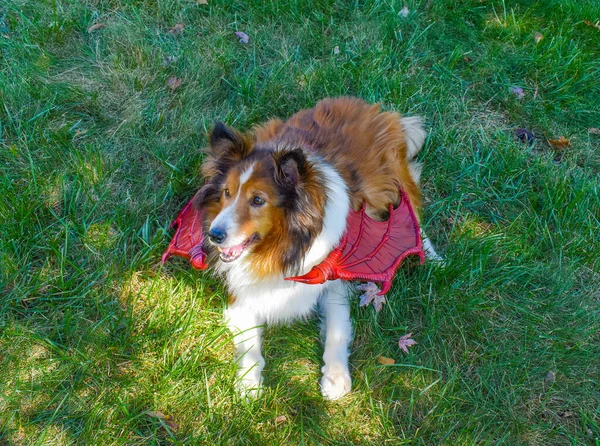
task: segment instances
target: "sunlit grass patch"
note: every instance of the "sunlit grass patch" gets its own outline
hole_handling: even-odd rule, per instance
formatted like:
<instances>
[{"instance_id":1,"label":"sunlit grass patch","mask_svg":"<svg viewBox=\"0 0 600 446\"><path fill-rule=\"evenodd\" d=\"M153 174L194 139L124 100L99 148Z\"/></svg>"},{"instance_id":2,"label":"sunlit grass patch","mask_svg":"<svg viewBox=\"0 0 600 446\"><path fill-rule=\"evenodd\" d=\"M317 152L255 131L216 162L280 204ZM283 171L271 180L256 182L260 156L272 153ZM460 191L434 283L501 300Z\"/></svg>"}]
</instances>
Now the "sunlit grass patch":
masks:
<instances>
[{"instance_id":1,"label":"sunlit grass patch","mask_svg":"<svg viewBox=\"0 0 600 446\"><path fill-rule=\"evenodd\" d=\"M92 3L59 0L50 2L5 2L0 10L0 120L0 443L16 444L593 444L600 438L598 384L600 380L599 159L600 33L592 25L600 16L597 2L409 1L407 18L400 15L404 2L261 2L181 1ZM445 260L445 267L407 264L399 271L382 312L351 302L356 335L350 359L354 388L345 400L325 403L318 388L322 351L317 318L265 330L265 393L256 402L246 402L236 394L232 339L221 320L227 292L211 275L191 270L184 260L159 261L171 234L167 225L202 182L198 175L206 133L217 119L244 129L273 116L284 118L325 96L349 94L383 104L383 108L424 117L429 135L423 154L424 227ZM398 349L398 338L410 332L418 343L407 356ZM516 140L515 128L526 128L536 136L531 145ZM171 416L179 428L170 432L150 411ZM571 143L560 154L547 142L562 135ZM242 30L250 36L249 44L241 44L233 33ZM379 355L394 359L395 365L383 366L375 360ZM176 90L166 84L173 75L182 81ZM168 33L177 22L185 25L181 34ZM523 88L522 98L510 89ZM107 25L88 32L97 22Z\"/></svg>"}]
</instances>

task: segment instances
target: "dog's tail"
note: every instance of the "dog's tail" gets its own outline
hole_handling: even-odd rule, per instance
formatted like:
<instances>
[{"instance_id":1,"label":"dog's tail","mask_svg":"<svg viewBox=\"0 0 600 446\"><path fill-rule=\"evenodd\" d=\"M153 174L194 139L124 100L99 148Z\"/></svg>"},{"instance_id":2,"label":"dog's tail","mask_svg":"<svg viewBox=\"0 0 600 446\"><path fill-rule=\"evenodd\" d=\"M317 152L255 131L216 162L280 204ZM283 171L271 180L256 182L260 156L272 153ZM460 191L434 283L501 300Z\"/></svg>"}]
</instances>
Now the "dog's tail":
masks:
<instances>
[{"instance_id":1,"label":"dog's tail","mask_svg":"<svg viewBox=\"0 0 600 446\"><path fill-rule=\"evenodd\" d=\"M427 134L423 127L421 117L415 116L413 117L404 117L400 120L403 127L406 140L406 157L411 175L416 183L419 184L422 168L422 164L416 161L415 158L422 148L424 144Z\"/></svg>"}]
</instances>

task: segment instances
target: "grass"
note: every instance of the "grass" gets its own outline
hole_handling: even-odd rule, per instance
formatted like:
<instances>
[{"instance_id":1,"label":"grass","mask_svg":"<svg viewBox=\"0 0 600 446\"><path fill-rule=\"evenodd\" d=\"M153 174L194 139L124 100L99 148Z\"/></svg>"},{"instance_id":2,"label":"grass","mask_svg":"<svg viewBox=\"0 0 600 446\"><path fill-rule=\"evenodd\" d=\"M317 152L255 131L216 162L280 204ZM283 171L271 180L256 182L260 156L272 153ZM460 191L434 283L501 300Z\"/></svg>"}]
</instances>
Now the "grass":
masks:
<instances>
[{"instance_id":1,"label":"grass","mask_svg":"<svg viewBox=\"0 0 600 446\"><path fill-rule=\"evenodd\" d=\"M409 1L409 17L398 17L403 1L216 1L201 6L194 0L0 0L0 444L488 444L579 445L600 443L600 136L592 129L600 127L600 30L586 24L600 19L597 1ZM324 403L317 388L321 351L316 320L268 329L266 337L266 394L253 404L235 396L231 337L220 321L226 291L217 281L174 260L163 267L158 260L170 237L168 224L201 182L198 174L206 132L217 118L244 129L273 116L286 117L326 96L351 94L427 120L430 133L424 152L425 227L447 261L447 268L403 266L382 312L352 304L356 335L351 358L354 389L341 403ZM397 347L398 337L412 331L419 344L404 356ZM530 128L538 136L531 147L514 139L515 128ZM557 153L547 142L562 135L570 140L570 147ZM170 415L178 428L147 414L151 410ZM379 354L396 359L396 364L384 367L374 360ZM250 44L242 45L232 33L239 30L250 35ZM183 81L174 92L165 84L172 75ZM179 21L186 26L179 36L167 32ZM509 91L513 85L524 88L522 100ZM108 25L88 33L95 22Z\"/></svg>"}]
</instances>

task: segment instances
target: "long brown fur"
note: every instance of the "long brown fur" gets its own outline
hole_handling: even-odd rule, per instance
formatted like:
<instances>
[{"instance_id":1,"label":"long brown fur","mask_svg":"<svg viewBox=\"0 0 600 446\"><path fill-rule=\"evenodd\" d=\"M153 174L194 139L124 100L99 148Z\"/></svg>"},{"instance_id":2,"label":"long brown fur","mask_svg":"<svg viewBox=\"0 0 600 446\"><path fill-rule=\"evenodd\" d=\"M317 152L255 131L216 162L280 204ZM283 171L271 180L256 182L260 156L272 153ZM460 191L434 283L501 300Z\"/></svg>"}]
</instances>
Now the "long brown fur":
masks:
<instances>
[{"instance_id":1,"label":"long brown fur","mask_svg":"<svg viewBox=\"0 0 600 446\"><path fill-rule=\"evenodd\" d=\"M196 203L206 209L205 231L224 206L223 187L237 192L236 179L251 164L258 167L243 187L251 191L254 187L265 192L273 202L262 210L239 209L245 232L261 234L261 239L249 254L253 272L259 277L282 273L298 267L307 250L322 228L326 197L322 175L305 159L307 153L316 153L339 172L348 187L352 209L357 210L366 202L368 214L376 218L385 218L390 203L397 205L399 200L399 186L407 192L413 206L418 209L421 204L420 190L410 173L405 134L398 113L380 111L379 105L370 105L359 99L344 97L322 100L314 108L300 111L285 122L275 119L256 127L246 135L218 124L211 135L211 146L202 170L207 182Z\"/></svg>"},{"instance_id":2,"label":"long brown fur","mask_svg":"<svg viewBox=\"0 0 600 446\"><path fill-rule=\"evenodd\" d=\"M253 129L257 147L274 145L296 147L307 147L317 152L340 172L350 190L352 208L358 210L363 202L367 202L367 211L373 215L385 215L390 203L397 204L399 200L398 184L407 192L413 206L417 209L421 207L421 192L409 171L406 155L406 140L399 114L394 112L380 112L380 105L371 105L357 98L343 97L322 100L314 108L300 111L285 122L275 119Z\"/></svg>"}]
</instances>

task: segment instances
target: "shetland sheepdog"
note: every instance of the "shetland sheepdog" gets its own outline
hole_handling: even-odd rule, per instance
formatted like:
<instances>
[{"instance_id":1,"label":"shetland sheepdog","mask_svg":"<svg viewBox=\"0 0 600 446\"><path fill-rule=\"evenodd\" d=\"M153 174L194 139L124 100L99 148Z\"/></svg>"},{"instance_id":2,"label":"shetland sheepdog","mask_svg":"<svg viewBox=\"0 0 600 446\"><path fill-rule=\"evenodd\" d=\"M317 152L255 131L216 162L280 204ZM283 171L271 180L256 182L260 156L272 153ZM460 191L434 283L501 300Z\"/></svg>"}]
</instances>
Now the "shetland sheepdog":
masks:
<instances>
[{"instance_id":1,"label":"shetland sheepdog","mask_svg":"<svg viewBox=\"0 0 600 446\"><path fill-rule=\"evenodd\" d=\"M397 206L399 199L398 183L407 194L416 211L421 205L419 182L421 165L414 160L423 145L426 135L419 117L403 117L393 112L381 112L379 107L355 98L342 97L322 100L313 108L300 111L286 121L274 119L255 127L249 133L241 133L221 123L216 124L209 137L210 143L202 170L205 182L194 203L205 211L203 228L208 240L205 247L215 271L223 277L229 292L229 303L224 315L226 323L233 333L237 355L240 390L250 398L259 394L265 362L261 352L262 328L265 324L281 323L308 316L318 308L323 318L324 347L321 390L325 398L335 400L351 391L351 378L348 361L352 330L348 300L350 291L346 282L338 280L318 285L309 285L283 280L288 276L306 273L325 258L338 244L345 230L349 209L358 210L365 202L367 214L376 219L386 219L390 202ZM435 256L431 246L425 238L425 250Z\"/></svg>"}]
</instances>

